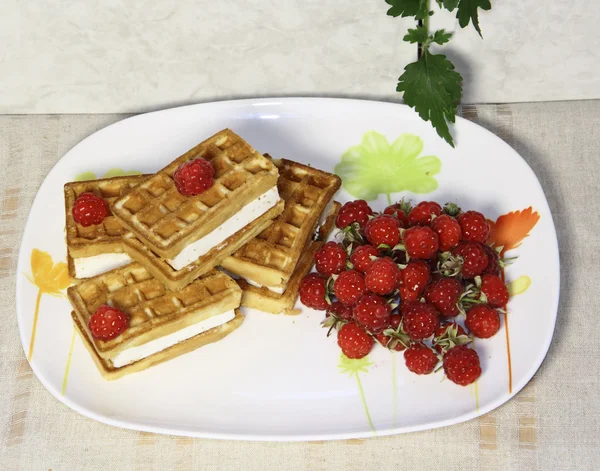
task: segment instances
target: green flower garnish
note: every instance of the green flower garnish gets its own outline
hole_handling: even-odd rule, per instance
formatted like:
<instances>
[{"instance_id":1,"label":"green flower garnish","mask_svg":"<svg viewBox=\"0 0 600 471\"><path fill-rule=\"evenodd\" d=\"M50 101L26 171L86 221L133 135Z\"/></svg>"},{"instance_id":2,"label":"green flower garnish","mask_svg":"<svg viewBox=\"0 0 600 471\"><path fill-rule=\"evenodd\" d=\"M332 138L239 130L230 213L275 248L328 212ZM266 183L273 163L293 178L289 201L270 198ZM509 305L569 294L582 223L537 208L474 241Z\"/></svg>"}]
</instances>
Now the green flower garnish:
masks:
<instances>
[{"instance_id":1,"label":"green flower garnish","mask_svg":"<svg viewBox=\"0 0 600 471\"><path fill-rule=\"evenodd\" d=\"M362 143L347 150L342 156L341 161L335 168L335 173L342 178L343 188L356 198L368 200L374 200L381 194L386 194L391 201L391 194L406 191L414 193L428 193L438 188L438 181L433 177L441 171L441 160L435 156L419 156L424 147L422 139L415 135L407 133L403 134L390 144L385 136L375 131L368 131L363 137Z\"/></svg>"},{"instance_id":2,"label":"green flower garnish","mask_svg":"<svg viewBox=\"0 0 600 471\"><path fill-rule=\"evenodd\" d=\"M364 373L368 373L368 368L374 364L368 360L368 357L364 357L360 359L350 359L342 353L340 356L340 361L338 365L341 373L345 373L349 375L349 376L356 375L360 372Z\"/></svg>"}]
</instances>

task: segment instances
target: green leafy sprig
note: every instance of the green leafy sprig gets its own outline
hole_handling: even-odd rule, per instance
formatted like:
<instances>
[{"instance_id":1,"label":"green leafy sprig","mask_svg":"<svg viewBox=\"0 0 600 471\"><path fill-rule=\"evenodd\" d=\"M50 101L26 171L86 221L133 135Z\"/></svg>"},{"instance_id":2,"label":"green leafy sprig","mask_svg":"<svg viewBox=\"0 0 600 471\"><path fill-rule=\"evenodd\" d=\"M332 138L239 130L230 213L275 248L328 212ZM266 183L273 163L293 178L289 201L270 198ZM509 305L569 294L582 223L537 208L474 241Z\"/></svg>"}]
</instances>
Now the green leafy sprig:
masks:
<instances>
[{"instance_id":1,"label":"green leafy sprig","mask_svg":"<svg viewBox=\"0 0 600 471\"><path fill-rule=\"evenodd\" d=\"M415 110L423 120L431 122L437 133L454 148L454 142L447 122L454 123L458 104L462 96L462 76L458 73L450 60L444 54L434 54L430 52L430 44L445 45L453 34L441 29L429 34L429 18L435 13L430 8L430 0L385 0L390 7L386 14L393 17L413 17L417 23L416 29L409 29L403 40L412 44L418 44L418 57L416 61L407 65L398 80L397 91L403 93L404 102ZM491 10L490 0L436 0L439 9L454 12L461 28L472 24L481 37L478 15L478 10Z\"/></svg>"}]
</instances>

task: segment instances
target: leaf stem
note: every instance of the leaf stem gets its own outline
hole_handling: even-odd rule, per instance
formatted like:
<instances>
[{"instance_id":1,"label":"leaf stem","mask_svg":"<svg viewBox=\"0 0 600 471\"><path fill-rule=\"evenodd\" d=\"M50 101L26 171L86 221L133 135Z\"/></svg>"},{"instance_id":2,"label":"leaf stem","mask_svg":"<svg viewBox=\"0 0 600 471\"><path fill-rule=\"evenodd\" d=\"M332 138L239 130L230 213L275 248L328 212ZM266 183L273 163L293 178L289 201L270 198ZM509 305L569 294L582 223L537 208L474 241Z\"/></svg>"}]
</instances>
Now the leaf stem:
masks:
<instances>
[{"instance_id":1,"label":"leaf stem","mask_svg":"<svg viewBox=\"0 0 600 471\"><path fill-rule=\"evenodd\" d=\"M418 27L423 27L426 31L428 37L429 35L429 12L423 20L418 20ZM428 47L427 42L426 44L418 43L417 60L421 58L424 52ZM431 11L430 10L430 0L426 0L427 4L427 12Z\"/></svg>"}]
</instances>

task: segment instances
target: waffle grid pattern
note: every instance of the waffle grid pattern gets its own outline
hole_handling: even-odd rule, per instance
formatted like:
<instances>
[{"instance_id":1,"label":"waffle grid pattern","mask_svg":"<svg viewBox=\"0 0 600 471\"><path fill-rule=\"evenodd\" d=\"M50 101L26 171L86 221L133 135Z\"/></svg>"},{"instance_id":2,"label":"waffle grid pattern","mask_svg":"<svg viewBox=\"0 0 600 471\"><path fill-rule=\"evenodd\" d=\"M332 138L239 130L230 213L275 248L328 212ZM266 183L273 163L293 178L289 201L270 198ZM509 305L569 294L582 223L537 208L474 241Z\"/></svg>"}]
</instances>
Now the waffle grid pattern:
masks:
<instances>
[{"instance_id":1,"label":"waffle grid pattern","mask_svg":"<svg viewBox=\"0 0 600 471\"><path fill-rule=\"evenodd\" d=\"M129 222L131 227L141 236L161 247L166 248L180 239L202 228L211 218L234 200L244 187L255 175L270 169L271 165L269 161L259 154L248 144L229 130L224 130L196 147L144 182L118 201L114 209L120 218ZM200 157L210 161L215 171L215 180L213 186L201 194L193 197L184 196L177 191L173 179L173 174L182 163Z\"/></svg>"},{"instance_id":2,"label":"waffle grid pattern","mask_svg":"<svg viewBox=\"0 0 600 471\"><path fill-rule=\"evenodd\" d=\"M202 278L196 280L181 291L176 292L168 290L163 284L151 276L146 269L136 262L125 267L91 279L73 287L81 299L85 307L85 311L81 313L86 324L91 315L103 304L113 305L127 314L130 319L130 330L142 330L145 323L153 323L161 320L167 316L182 316L189 310L213 303L218 295L234 287L233 282L228 276L220 272L214 271Z\"/></svg>"},{"instance_id":3,"label":"waffle grid pattern","mask_svg":"<svg viewBox=\"0 0 600 471\"><path fill-rule=\"evenodd\" d=\"M278 190L285 203L285 210L274 222L270 227L235 253L233 257L257 264L261 266L273 268L286 274L291 275L308 241L312 237L319 219L329 201L340 185L339 177L291 161L281 160L278 164L279 171Z\"/></svg>"},{"instance_id":4,"label":"waffle grid pattern","mask_svg":"<svg viewBox=\"0 0 600 471\"><path fill-rule=\"evenodd\" d=\"M107 241L111 241L122 236L127 232L118 219L110 212L101 224L84 227L76 223L71 212L75 201L82 193L90 192L104 199L108 204L109 208L114 201L135 186L142 182L147 176L142 175L138 176L117 177L105 180L97 180L78 182L72 182L65 185L65 198L68 245L82 245Z\"/></svg>"}]
</instances>

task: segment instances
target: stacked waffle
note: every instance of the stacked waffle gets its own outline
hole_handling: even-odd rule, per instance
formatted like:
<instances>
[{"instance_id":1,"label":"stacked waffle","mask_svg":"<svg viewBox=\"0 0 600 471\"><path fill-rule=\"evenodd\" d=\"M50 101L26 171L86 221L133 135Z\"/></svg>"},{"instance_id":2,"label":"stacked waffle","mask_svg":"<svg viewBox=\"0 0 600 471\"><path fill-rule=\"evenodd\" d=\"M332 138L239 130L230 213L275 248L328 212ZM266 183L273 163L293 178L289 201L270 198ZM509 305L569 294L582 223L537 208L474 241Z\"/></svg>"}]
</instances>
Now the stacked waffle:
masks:
<instances>
[{"instance_id":1,"label":"stacked waffle","mask_svg":"<svg viewBox=\"0 0 600 471\"><path fill-rule=\"evenodd\" d=\"M71 317L104 378L113 379L169 359L222 338L239 326L244 318L237 309L242 305L273 313L292 313L301 279L310 269L314 254L331 231L337 204L330 202L340 185L339 177L290 161L275 161L259 153L229 129L216 134L173 161L155 174L65 184L65 199L69 271L77 283L67 291L74 310Z\"/></svg>"}]
</instances>

